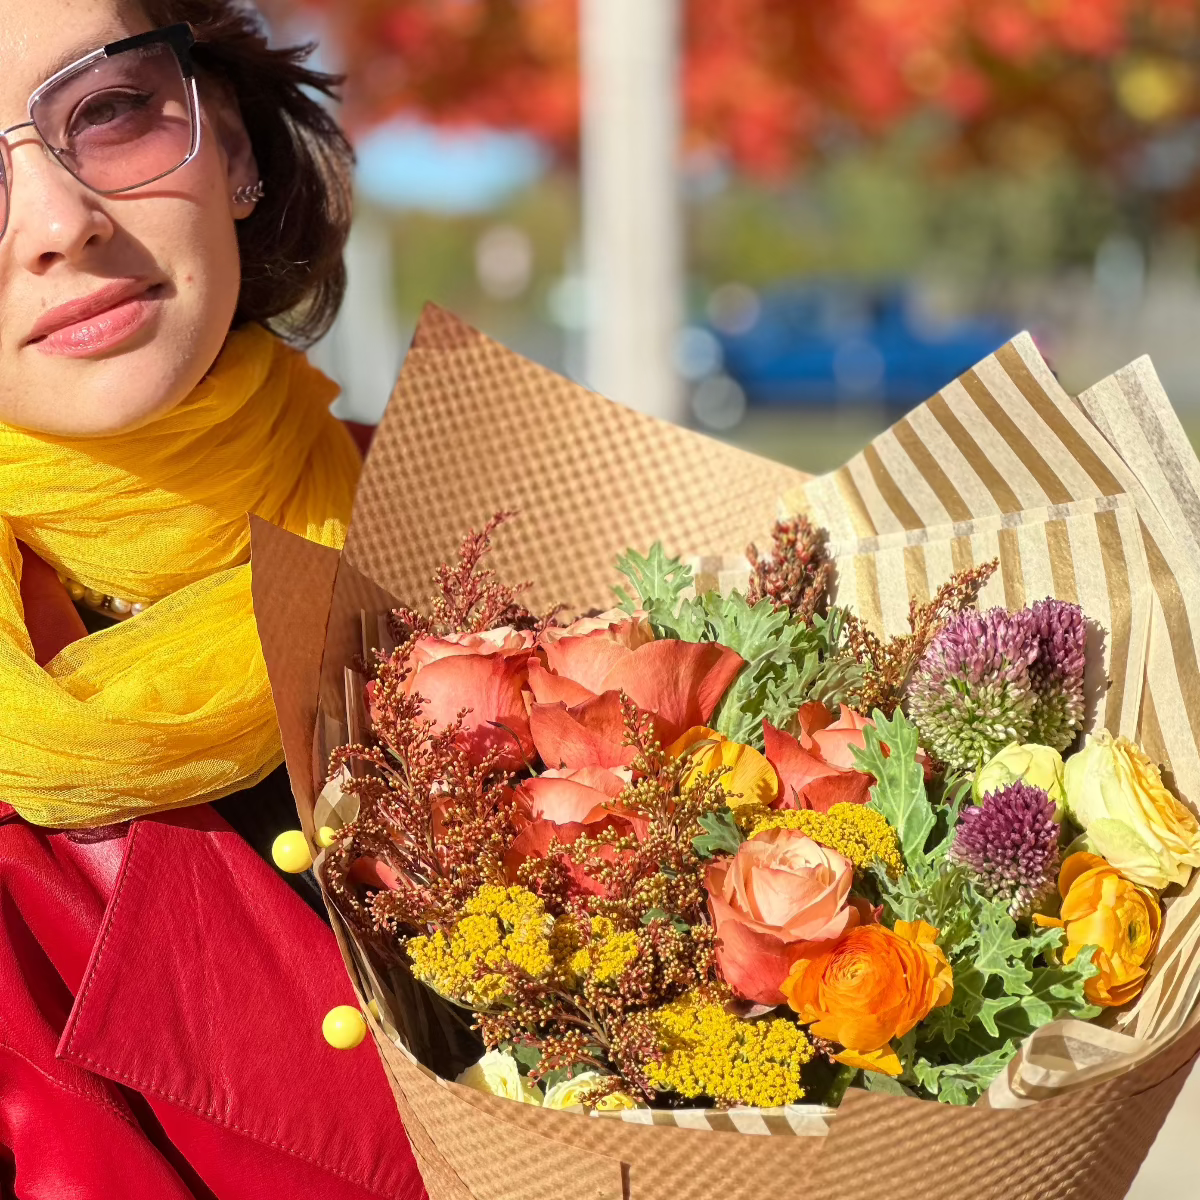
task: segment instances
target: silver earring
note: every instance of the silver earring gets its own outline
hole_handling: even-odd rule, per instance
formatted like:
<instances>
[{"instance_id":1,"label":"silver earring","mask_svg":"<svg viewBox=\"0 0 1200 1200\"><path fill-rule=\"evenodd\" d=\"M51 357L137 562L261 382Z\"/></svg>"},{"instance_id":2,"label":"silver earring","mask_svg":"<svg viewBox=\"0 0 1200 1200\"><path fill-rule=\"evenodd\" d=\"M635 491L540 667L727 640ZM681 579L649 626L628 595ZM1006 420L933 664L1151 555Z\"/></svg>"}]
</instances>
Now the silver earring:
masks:
<instances>
[{"instance_id":1,"label":"silver earring","mask_svg":"<svg viewBox=\"0 0 1200 1200\"><path fill-rule=\"evenodd\" d=\"M260 178L252 184L240 186L232 192L232 198L235 203L248 203L259 200L263 197L265 190L263 182Z\"/></svg>"}]
</instances>

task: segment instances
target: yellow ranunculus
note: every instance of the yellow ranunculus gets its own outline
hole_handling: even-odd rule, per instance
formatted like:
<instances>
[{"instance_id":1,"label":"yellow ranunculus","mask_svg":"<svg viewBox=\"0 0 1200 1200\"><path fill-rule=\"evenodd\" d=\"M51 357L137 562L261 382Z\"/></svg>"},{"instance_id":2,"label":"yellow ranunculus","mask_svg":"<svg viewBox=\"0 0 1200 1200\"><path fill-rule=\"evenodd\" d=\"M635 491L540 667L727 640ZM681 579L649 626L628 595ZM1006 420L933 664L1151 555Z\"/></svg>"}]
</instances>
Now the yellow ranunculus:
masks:
<instances>
[{"instance_id":1,"label":"yellow ranunculus","mask_svg":"<svg viewBox=\"0 0 1200 1200\"><path fill-rule=\"evenodd\" d=\"M1193 868L1200 865L1200 825L1190 811L1165 788L1159 770L1139 747L1125 737L1113 737L1105 730L1090 736L1084 748L1066 761L1064 776L1066 806L1071 817L1084 830L1087 849L1098 854L1135 884L1161 889L1173 883L1186 884Z\"/></svg>"},{"instance_id":2,"label":"yellow ranunculus","mask_svg":"<svg viewBox=\"0 0 1200 1200\"><path fill-rule=\"evenodd\" d=\"M568 1079L564 1079L548 1088L542 1106L553 1109L565 1109L580 1104L583 1097L608 1077L599 1071L592 1070L579 1073ZM624 1092L609 1093L594 1106L599 1111L618 1111L637 1107L636 1101Z\"/></svg>"},{"instance_id":3,"label":"yellow ranunculus","mask_svg":"<svg viewBox=\"0 0 1200 1200\"><path fill-rule=\"evenodd\" d=\"M511 1055L501 1051L494 1050L487 1053L475 1064L469 1067L458 1076L456 1082L484 1093L539 1106L543 1104L543 1096L539 1088L521 1075L516 1061Z\"/></svg>"},{"instance_id":4,"label":"yellow ranunculus","mask_svg":"<svg viewBox=\"0 0 1200 1200\"><path fill-rule=\"evenodd\" d=\"M1034 921L1041 925L1065 928L1068 942L1061 956L1069 964L1087 945L1097 947L1093 961L1099 972L1085 983L1085 994L1091 1002L1105 1007L1125 1004L1140 992L1148 972L1147 961L1156 949L1161 928L1161 909L1155 893L1124 878L1110 863L1092 854L1083 852L1070 855L1060 868L1059 889L1063 899L1060 920L1035 914Z\"/></svg>"},{"instance_id":5,"label":"yellow ranunculus","mask_svg":"<svg viewBox=\"0 0 1200 1200\"><path fill-rule=\"evenodd\" d=\"M731 808L736 809L753 804L769 806L776 800L778 793L778 777L775 770L763 755L753 747L732 741L716 731L703 726L694 726L681 735L668 749L667 753L674 758L690 754L691 772L709 774L727 768L721 782Z\"/></svg>"},{"instance_id":6,"label":"yellow ranunculus","mask_svg":"<svg viewBox=\"0 0 1200 1200\"><path fill-rule=\"evenodd\" d=\"M1038 744L1023 744L1012 742L977 770L973 786L973 797L976 804L981 804L985 796L1020 781L1045 791L1060 817L1064 799L1063 783L1064 763L1058 751L1051 747Z\"/></svg>"}]
</instances>

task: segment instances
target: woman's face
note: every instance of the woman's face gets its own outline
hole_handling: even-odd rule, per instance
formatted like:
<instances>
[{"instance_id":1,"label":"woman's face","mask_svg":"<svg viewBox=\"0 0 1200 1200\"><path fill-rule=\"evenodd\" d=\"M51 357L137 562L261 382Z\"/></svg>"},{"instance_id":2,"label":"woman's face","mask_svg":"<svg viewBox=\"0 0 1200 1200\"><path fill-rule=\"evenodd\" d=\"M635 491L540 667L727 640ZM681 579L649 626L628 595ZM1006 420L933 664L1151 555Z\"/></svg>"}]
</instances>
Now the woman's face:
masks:
<instances>
[{"instance_id":1,"label":"woman's face","mask_svg":"<svg viewBox=\"0 0 1200 1200\"><path fill-rule=\"evenodd\" d=\"M138 426L176 405L199 382L217 356L231 324L239 292L240 266L234 221L251 213L254 204L234 202L232 192L258 176L237 108L201 79L201 130L199 150L193 160L159 180L123 194L100 195L80 183L48 154L32 127L10 133L11 169L9 219L0 242L0 422L39 432L79 436L101 435ZM29 120L27 102L32 91L61 65L105 44L152 28L136 4L115 0L0 0L0 129ZM48 311L115 287L114 294L138 293L136 300L53 336L38 336L38 323Z\"/></svg>"}]
</instances>

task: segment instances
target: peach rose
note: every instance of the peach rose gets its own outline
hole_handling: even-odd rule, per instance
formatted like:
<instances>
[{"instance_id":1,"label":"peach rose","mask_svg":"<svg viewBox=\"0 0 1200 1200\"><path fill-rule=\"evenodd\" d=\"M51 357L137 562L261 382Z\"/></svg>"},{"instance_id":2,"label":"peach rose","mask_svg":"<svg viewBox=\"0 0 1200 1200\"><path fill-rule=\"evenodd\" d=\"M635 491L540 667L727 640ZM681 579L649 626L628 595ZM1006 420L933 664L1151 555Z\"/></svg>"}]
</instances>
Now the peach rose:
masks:
<instances>
[{"instance_id":1,"label":"peach rose","mask_svg":"<svg viewBox=\"0 0 1200 1200\"><path fill-rule=\"evenodd\" d=\"M669 639L656 640L644 614L629 615L616 610L560 629L547 630L540 638L529 664L529 684L536 705L562 705L569 710L577 710L608 693L624 692L641 710L653 714L660 742L669 743L691 726L705 724L744 662L735 652L716 643L692 643ZM624 732L606 747L607 766L628 759L620 744ZM588 764L564 758L560 761L547 760L549 765L569 768Z\"/></svg>"},{"instance_id":2,"label":"peach rose","mask_svg":"<svg viewBox=\"0 0 1200 1200\"><path fill-rule=\"evenodd\" d=\"M836 1057L842 1063L895 1076L901 1074L901 1064L890 1044L893 1038L902 1037L934 1009L950 1002L953 994L953 972L936 940L939 931L925 922L898 922L893 931L881 925L866 925L850 929L834 941L803 947L782 987L789 1004L812 1034L845 1047Z\"/></svg>"},{"instance_id":3,"label":"peach rose","mask_svg":"<svg viewBox=\"0 0 1200 1200\"><path fill-rule=\"evenodd\" d=\"M763 722L766 756L780 777L781 807L807 809L825 812L836 803L866 803L874 781L872 776L855 769L851 748L864 749L865 741L862 731L871 721L843 704L838 720L820 702L810 702L801 708L797 717L801 731L800 739L775 728L767 720Z\"/></svg>"},{"instance_id":4,"label":"peach rose","mask_svg":"<svg viewBox=\"0 0 1200 1200\"><path fill-rule=\"evenodd\" d=\"M835 851L822 847L798 830L771 829L742 844L734 856L714 861L707 869L705 881L712 920L718 937L716 960L727 983L740 995L759 1004L782 1003L781 985L807 943L832 939L860 920L859 912L848 900L854 876L853 864Z\"/></svg>"},{"instance_id":5,"label":"peach rose","mask_svg":"<svg viewBox=\"0 0 1200 1200\"><path fill-rule=\"evenodd\" d=\"M1069 856L1060 867L1059 888L1063 901L1059 920L1035 914L1034 919L1039 925L1065 928L1068 942L1062 952L1063 963L1070 963L1088 944L1097 947L1092 961L1100 973L1086 981L1084 991L1091 1003L1103 1006L1121 1006L1139 993L1149 972L1146 964L1157 947L1162 921L1160 903L1153 892L1121 876L1106 860L1084 851Z\"/></svg>"},{"instance_id":6,"label":"peach rose","mask_svg":"<svg viewBox=\"0 0 1200 1200\"><path fill-rule=\"evenodd\" d=\"M453 723L461 710L467 709L461 732L461 744L475 760L495 748L501 752L500 767L518 769L533 757L533 747L526 700L527 666L532 645L532 633L503 628L479 634L461 634L442 638L424 637L417 640L407 662L410 672L403 685L407 695L418 694L423 701L422 715L441 729Z\"/></svg>"}]
</instances>

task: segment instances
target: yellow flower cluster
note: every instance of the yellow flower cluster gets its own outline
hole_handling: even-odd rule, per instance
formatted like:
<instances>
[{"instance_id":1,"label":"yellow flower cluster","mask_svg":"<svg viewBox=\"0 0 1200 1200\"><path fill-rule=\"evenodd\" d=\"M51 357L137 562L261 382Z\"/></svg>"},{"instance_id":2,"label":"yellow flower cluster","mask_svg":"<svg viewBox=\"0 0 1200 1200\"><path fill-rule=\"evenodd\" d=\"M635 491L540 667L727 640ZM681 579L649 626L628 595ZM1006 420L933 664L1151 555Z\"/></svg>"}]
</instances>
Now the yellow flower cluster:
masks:
<instances>
[{"instance_id":1,"label":"yellow flower cluster","mask_svg":"<svg viewBox=\"0 0 1200 1200\"><path fill-rule=\"evenodd\" d=\"M588 944L575 950L569 961L570 970L578 978L589 974L596 983L609 983L615 981L636 958L638 953L637 934L631 931L618 932L610 918L592 917L590 921L591 939Z\"/></svg>"},{"instance_id":2,"label":"yellow flower cluster","mask_svg":"<svg viewBox=\"0 0 1200 1200\"><path fill-rule=\"evenodd\" d=\"M759 1107L776 1107L800 1101L805 1093L801 1080L801 1067L814 1057L814 1049L804 1031L790 1021L779 1018L751 1021L739 1018L726 1011L722 1002L693 992L657 1011L653 1017L666 1058L650 1066L647 1073L653 1087L688 1098L709 1097L721 1103Z\"/></svg>"},{"instance_id":3,"label":"yellow flower cluster","mask_svg":"<svg viewBox=\"0 0 1200 1200\"><path fill-rule=\"evenodd\" d=\"M540 898L526 888L483 885L464 906L463 914L449 935L442 932L411 938L406 947L416 977L444 996L477 1009L488 1009L506 998L504 968L512 966L541 981L556 977L568 986L576 987L585 976L601 984L615 982L638 955L637 934L619 931L608 917L590 917L590 938L586 940L570 917L551 917Z\"/></svg>"},{"instance_id":4,"label":"yellow flower cluster","mask_svg":"<svg viewBox=\"0 0 1200 1200\"><path fill-rule=\"evenodd\" d=\"M535 978L546 978L557 965L550 943L555 924L540 898L525 888L483 885L465 905L463 915L449 936L441 932L409 939L406 947L416 977L443 995L478 1009L490 1008L504 997L505 976L481 968L499 969L511 963Z\"/></svg>"},{"instance_id":5,"label":"yellow flower cluster","mask_svg":"<svg viewBox=\"0 0 1200 1200\"><path fill-rule=\"evenodd\" d=\"M834 805L825 813L809 810L774 811L757 817L749 829L748 838L773 828L799 829L820 845L838 852L862 870L877 862L882 863L892 875L902 874L904 866L897 835L881 814L862 804L839 803Z\"/></svg>"}]
</instances>

